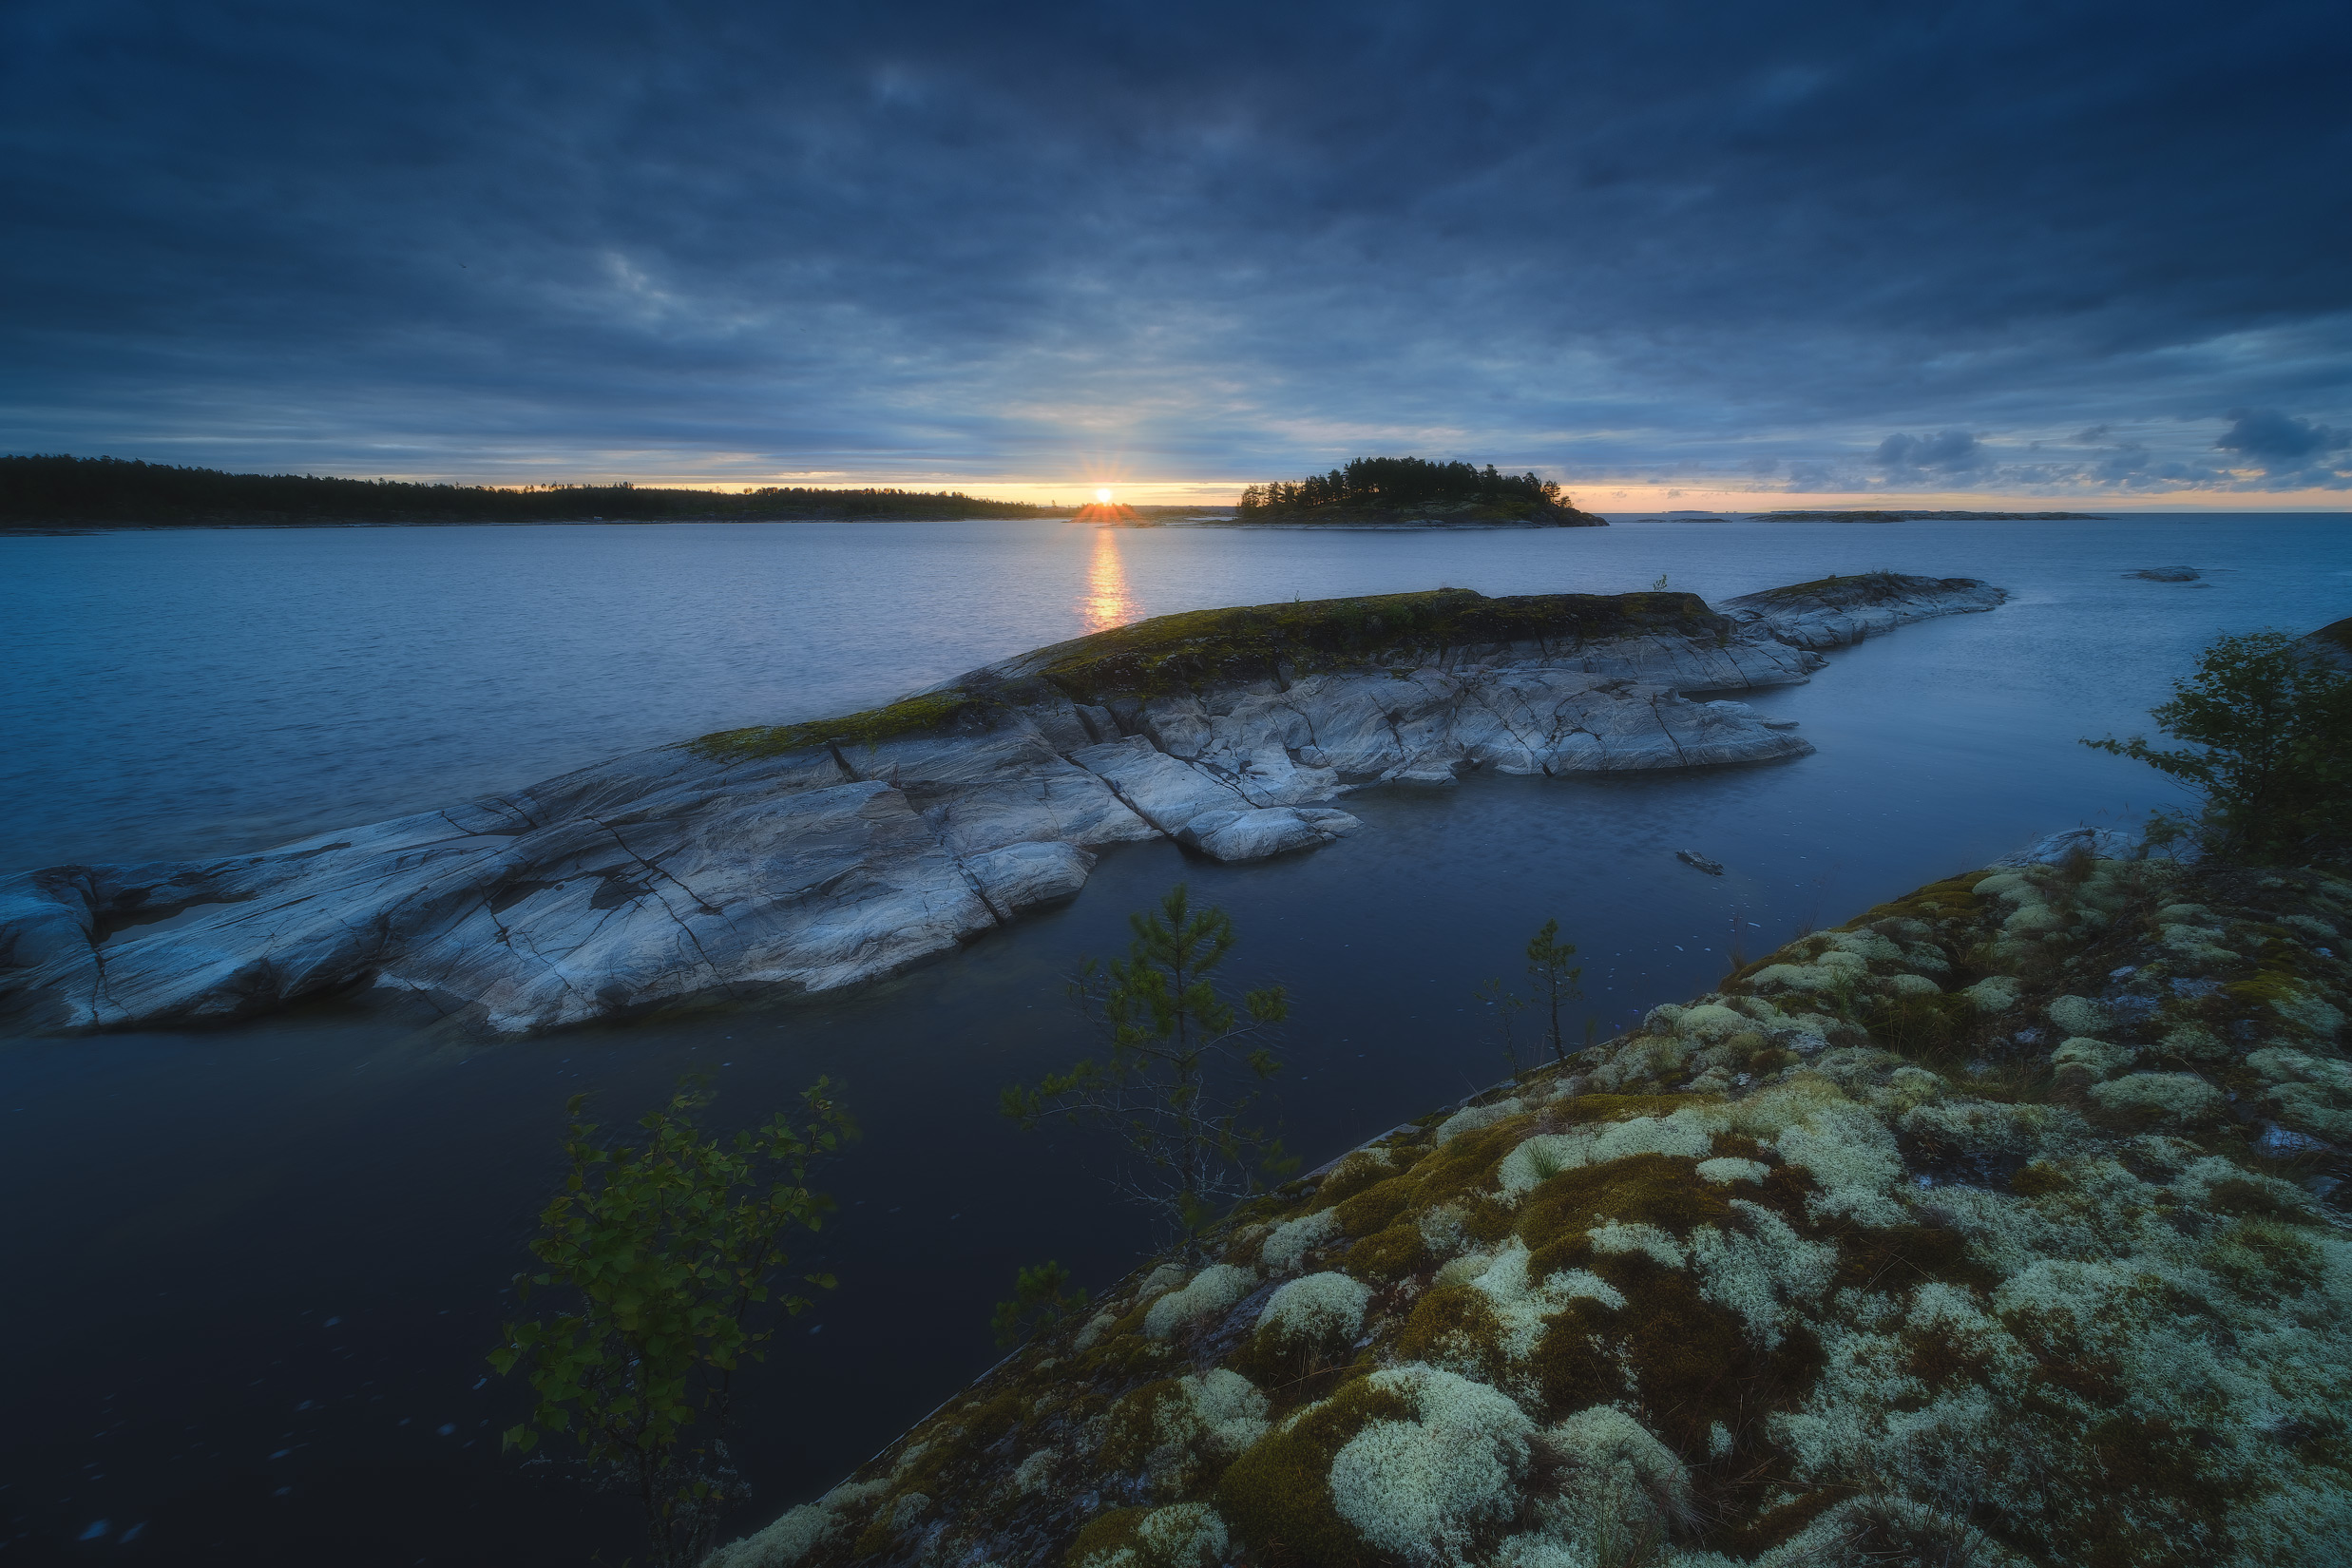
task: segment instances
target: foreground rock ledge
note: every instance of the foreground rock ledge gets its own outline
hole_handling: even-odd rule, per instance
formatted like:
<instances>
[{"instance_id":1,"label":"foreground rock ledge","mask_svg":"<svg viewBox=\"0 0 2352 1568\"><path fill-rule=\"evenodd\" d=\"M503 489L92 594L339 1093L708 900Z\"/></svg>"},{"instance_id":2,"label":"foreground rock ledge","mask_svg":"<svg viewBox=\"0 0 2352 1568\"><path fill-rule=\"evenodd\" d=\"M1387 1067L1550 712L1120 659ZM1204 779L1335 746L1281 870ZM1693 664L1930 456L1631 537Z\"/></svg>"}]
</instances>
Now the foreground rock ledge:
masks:
<instances>
[{"instance_id":1,"label":"foreground rock ledge","mask_svg":"<svg viewBox=\"0 0 2352 1568\"><path fill-rule=\"evenodd\" d=\"M1687 593L1489 598L1461 589L1166 616L1007 660L887 708L825 722L739 731L633 755L514 793L217 861L55 867L0 880L0 1024L82 1031L239 1018L335 990L425 1008L491 1033L522 1034L686 999L830 989L893 973L1081 888L1100 846L1166 836L1215 860L1247 860L1329 844L1359 825L1328 803L1361 782L1449 783L1465 767L1534 774L1696 767L1805 755L1810 745L1734 703L1684 695L1803 682L1829 649L1911 620L1994 607L2005 595L1979 582L1876 575L1752 594L1715 611Z\"/></svg>"},{"instance_id":2,"label":"foreground rock ledge","mask_svg":"<svg viewBox=\"0 0 2352 1568\"><path fill-rule=\"evenodd\" d=\"M1386 1135L1233 1216L1195 1258L1142 1269L973 1385L832 1492L712 1558L710 1568L1017 1564L1074 1568L1531 1568L1937 1565L2276 1565L2352 1562L2352 1233L2344 1209L2352 1094L2342 1026L2352 1004L2352 881L2326 871L2094 859L2080 833L2027 862L1945 880L1768 956L1690 1004L1657 1007L1635 1033Z\"/></svg>"}]
</instances>

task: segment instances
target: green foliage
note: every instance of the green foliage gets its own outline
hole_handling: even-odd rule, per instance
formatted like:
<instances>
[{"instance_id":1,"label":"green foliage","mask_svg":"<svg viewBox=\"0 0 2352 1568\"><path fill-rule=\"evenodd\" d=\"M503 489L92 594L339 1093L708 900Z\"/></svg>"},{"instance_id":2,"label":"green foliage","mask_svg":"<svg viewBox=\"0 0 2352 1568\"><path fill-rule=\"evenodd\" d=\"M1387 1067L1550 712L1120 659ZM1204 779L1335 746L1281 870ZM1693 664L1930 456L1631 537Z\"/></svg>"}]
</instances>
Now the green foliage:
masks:
<instances>
[{"instance_id":1,"label":"green foliage","mask_svg":"<svg viewBox=\"0 0 2352 1568\"><path fill-rule=\"evenodd\" d=\"M1040 1265L1018 1268L1014 1298L997 1303L991 1320L998 1347L1009 1349L1028 1339L1037 1331L1078 1311L1089 1299L1082 1290L1074 1289L1072 1273L1055 1259Z\"/></svg>"},{"instance_id":2,"label":"green foliage","mask_svg":"<svg viewBox=\"0 0 2352 1568\"><path fill-rule=\"evenodd\" d=\"M1428 507L1475 507L1512 511L1532 511L1570 507L1558 484L1533 474L1502 475L1490 464L1482 470L1466 462L1436 463L1409 456L1398 458L1359 458L1339 468L1294 483L1278 482L1244 488L1237 509L1242 520L1312 514L1320 510L1357 512Z\"/></svg>"},{"instance_id":3,"label":"green foliage","mask_svg":"<svg viewBox=\"0 0 2352 1568\"><path fill-rule=\"evenodd\" d=\"M612 485L534 485L507 488L311 476L242 474L117 459L41 455L0 457L0 523L121 522L154 525L227 521L532 522L592 519L613 521L1025 517L1049 516L1048 507L984 500L958 493L911 492L889 488L834 489L762 487L740 492Z\"/></svg>"},{"instance_id":4,"label":"green foliage","mask_svg":"<svg viewBox=\"0 0 2352 1568\"><path fill-rule=\"evenodd\" d=\"M638 1147L598 1138L599 1127L580 1118L584 1096L570 1100L564 1149L571 1165L564 1188L541 1214L542 1233L529 1246L541 1271L515 1278L521 1301L543 1290L560 1292L571 1309L549 1318L506 1325L505 1343L488 1358L502 1376L525 1366L536 1401L529 1419L505 1433L505 1445L529 1451L545 1433L568 1435L596 1472L639 1494L645 1507L655 1563L698 1562L721 1507L735 1491L723 1441L735 1374L772 1334L776 1321L806 1310L808 1298L771 1288L789 1260L783 1242L790 1229L818 1230L832 1202L806 1185L810 1167L855 1132L822 1079L803 1095L805 1119L796 1127L782 1114L725 1143L703 1137L693 1118L712 1096L691 1082L638 1123L646 1136ZM832 1276L810 1272L799 1283L831 1290Z\"/></svg>"},{"instance_id":5,"label":"green foliage","mask_svg":"<svg viewBox=\"0 0 2352 1568\"><path fill-rule=\"evenodd\" d=\"M1548 1006L1547 1042L1556 1061L1565 1061L1566 1055L1561 1020L1561 1003L1580 998L1581 966L1568 963L1578 951L1574 944L1559 941L1558 919L1549 919L1527 945L1528 975L1537 986L1538 1000Z\"/></svg>"},{"instance_id":6,"label":"green foliage","mask_svg":"<svg viewBox=\"0 0 2352 1568\"><path fill-rule=\"evenodd\" d=\"M1118 1132L1140 1165L1139 1176L1119 1182L1129 1195L1157 1210L1190 1248L1231 1202L1261 1189L1260 1175L1280 1176L1295 1166L1274 1137L1243 1119L1282 1063L1263 1042L1288 1016L1287 991L1280 985L1246 992L1236 1009L1213 977L1236 942L1233 922L1220 908L1193 908L1185 884L1176 885L1155 910L1132 914L1129 956L1100 965L1089 959L1070 986L1070 995L1102 1030L1109 1049L1104 1061L1085 1060L1032 1087L1014 1086L1003 1091L1003 1113L1028 1129L1051 1114L1106 1124Z\"/></svg>"},{"instance_id":7,"label":"green foliage","mask_svg":"<svg viewBox=\"0 0 2352 1568\"><path fill-rule=\"evenodd\" d=\"M828 744L841 747L869 748L899 736L936 732L966 714L972 704L962 690L951 689L910 697L882 708L867 710L839 718L776 726L758 726L709 735L688 744L703 755L728 760L766 757Z\"/></svg>"},{"instance_id":8,"label":"green foliage","mask_svg":"<svg viewBox=\"0 0 2352 1568\"><path fill-rule=\"evenodd\" d=\"M2165 733L2195 749L2158 750L2141 736L2083 741L2086 746L2146 762L2203 796L2202 830L2211 848L2226 853L2270 857L2294 852L2316 839L2340 843L2352 830L2352 678L2278 632L2220 637L2200 655L2194 676L2174 682L2174 698L2150 711Z\"/></svg>"}]
</instances>

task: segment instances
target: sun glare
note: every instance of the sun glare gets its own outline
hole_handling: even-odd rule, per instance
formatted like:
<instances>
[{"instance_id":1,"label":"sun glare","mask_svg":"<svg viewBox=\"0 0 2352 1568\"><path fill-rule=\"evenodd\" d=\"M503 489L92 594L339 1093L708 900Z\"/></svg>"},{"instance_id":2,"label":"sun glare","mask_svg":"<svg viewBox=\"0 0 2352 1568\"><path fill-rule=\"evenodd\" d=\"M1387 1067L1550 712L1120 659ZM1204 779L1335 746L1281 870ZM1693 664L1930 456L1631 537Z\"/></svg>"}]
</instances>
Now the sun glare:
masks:
<instances>
[{"instance_id":1,"label":"sun glare","mask_svg":"<svg viewBox=\"0 0 2352 1568\"><path fill-rule=\"evenodd\" d=\"M1095 492L1095 496L1098 503L1106 504L1110 503L1113 497L1113 491L1107 488L1100 488Z\"/></svg>"}]
</instances>

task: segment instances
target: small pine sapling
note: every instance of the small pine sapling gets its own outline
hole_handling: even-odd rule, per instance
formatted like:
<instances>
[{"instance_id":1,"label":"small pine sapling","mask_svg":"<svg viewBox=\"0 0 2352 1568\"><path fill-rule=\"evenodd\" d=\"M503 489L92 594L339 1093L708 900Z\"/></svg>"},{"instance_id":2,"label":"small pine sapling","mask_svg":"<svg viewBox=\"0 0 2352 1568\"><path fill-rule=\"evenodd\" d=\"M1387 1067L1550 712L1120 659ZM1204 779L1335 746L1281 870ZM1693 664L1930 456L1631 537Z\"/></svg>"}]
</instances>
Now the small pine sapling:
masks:
<instances>
[{"instance_id":1,"label":"small pine sapling","mask_svg":"<svg viewBox=\"0 0 2352 1568\"><path fill-rule=\"evenodd\" d=\"M1581 998L1580 985L1581 967L1568 963L1578 951L1574 944L1558 940L1558 921L1550 918L1527 945L1528 973L1537 989L1537 1000L1548 1007L1546 1041L1556 1061L1565 1061L1567 1056L1561 1021L1562 1003Z\"/></svg>"},{"instance_id":2,"label":"small pine sapling","mask_svg":"<svg viewBox=\"0 0 2352 1568\"><path fill-rule=\"evenodd\" d=\"M1244 1119L1282 1062L1264 1042L1288 1016L1287 990L1279 985L1248 991L1234 1006L1213 977L1236 942L1232 920L1220 908L1193 908L1185 884L1178 884L1154 911L1132 913L1129 955L1101 965L1089 959L1069 987L1070 996L1102 1031L1109 1048L1105 1060L1087 1059L1032 1087L1015 1085L1003 1092L1003 1113L1027 1130L1051 1114L1105 1124L1121 1136L1138 1168L1116 1182L1129 1196L1156 1210L1191 1252L1198 1251L1200 1234L1233 1203L1296 1167L1276 1138Z\"/></svg>"},{"instance_id":3,"label":"small pine sapling","mask_svg":"<svg viewBox=\"0 0 2352 1568\"><path fill-rule=\"evenodd\" d=\"M1089 1299L1083 1291L1075 1289L1071 1272L1055 1259L1040 1265L1018 1268L1014 1298L997 1303L990 1321L999 1348L1011 1349L1042 1329L1077 1312Z\"/></svg>"}]
</instances>

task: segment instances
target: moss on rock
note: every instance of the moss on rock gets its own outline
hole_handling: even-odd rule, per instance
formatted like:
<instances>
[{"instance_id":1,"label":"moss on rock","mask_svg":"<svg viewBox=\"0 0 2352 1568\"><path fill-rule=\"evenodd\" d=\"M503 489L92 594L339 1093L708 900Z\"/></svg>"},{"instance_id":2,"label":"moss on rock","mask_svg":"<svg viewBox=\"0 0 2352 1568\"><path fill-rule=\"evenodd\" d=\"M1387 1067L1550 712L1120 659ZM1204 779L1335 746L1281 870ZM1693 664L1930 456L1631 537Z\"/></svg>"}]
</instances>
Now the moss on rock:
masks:
<instances>
[{"instance_id":1,"label":"moss on rock","mask_svg":"<svg viewBox=\"0 0 2352 1568\"><path fill-rule=\"evenodd\" d=\"M2352 1254L2343 1198L2352 1091L2340 1018L2352 1007L2336 935L2352 925L2352 883L2321 870L2086 861L1953 877L1767 956L1707 995L1655 1009L1624 1037L1423 1120L1253 1204L1206 1241L1213 1259L1143 1271L921 1427L892 1457L719 1559L731 1565L1060 1560L1075 1568L1414 1563L1532 1568L1648 1558L1690 1568L1825 1560L2261 1565L2352 1556Z\"/></svg>"}]
</instances>

